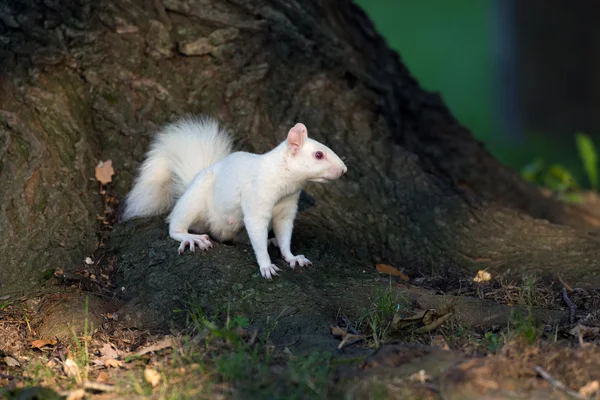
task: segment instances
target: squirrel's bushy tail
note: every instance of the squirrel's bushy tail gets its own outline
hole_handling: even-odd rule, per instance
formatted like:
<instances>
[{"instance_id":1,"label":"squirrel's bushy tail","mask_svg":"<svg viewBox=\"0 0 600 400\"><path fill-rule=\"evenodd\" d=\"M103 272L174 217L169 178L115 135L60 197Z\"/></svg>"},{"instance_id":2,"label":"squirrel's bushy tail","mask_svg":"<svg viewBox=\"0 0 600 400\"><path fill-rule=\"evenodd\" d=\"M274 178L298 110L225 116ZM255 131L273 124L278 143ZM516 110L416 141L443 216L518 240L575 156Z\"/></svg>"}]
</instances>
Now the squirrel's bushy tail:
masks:
<instances>
[{"instance_id":1,"label":"squirrel's bushy tail","mask_svg":"<svg viewBox=\"0 0 600 400\"><path fill-rule=\"evenodd\" d=\"M169 211L178 197L182 195L185 190L199 172L230 154L232 150L232 141L229 135L225 130L221 129L215 120L208 118L194 118L180 121L166 126L157 136L153 142L132 189L125 200L125 209L122 216L123 220L139 217L158 215Z\"/></svg>"}]
</instances>

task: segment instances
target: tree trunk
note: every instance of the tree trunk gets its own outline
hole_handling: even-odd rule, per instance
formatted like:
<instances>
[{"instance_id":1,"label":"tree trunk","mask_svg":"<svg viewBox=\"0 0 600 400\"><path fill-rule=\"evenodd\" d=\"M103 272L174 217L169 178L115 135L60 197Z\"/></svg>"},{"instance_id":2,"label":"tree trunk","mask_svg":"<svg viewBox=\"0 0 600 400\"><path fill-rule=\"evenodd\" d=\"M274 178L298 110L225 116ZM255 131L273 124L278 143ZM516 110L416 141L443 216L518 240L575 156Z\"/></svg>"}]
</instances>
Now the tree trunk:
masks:
<instances>
[{"instance_id":1,"label":"tree trunk","mask_svg":"<svg viewBox=\"0 0 600 400\"><path fill-rule=\"evenodd\" d=\"M584 210L556 202L500 164L450 114L438 95L424 92L380 36L364 13L350 1L234 0L77 1L12 1L0 7L0 52L3 67L0 77L2 216L0 222L0 293L28 287L43 278L43 271L54 268L74 269L97 246L96 217L102 210L93 168L98 161L112 159L116 172L112 188L119 197L125 196L153 133L162 124L186 114L206 113L215 115L231 131L244 151L265 152L281 141L290 126L301 120L308 128L310 135L349 159L347 177L328 186L310 185L305 190L317 203L299 215L293 245L319 266L303 273L311 283L334 281L372 267L372 262L386 262L401 267L414 276L456 268L469 274L483 267L497 273L512 271L549 275L559 272L574 285L600 283L600 246L596 233L600 219ZM176 246L162 223L137 222L121 226L112 241L124 287L135 292L163 290L164 299L184 284L256 276L257 269L247 247L223 247L212 255L175 257ZM232 275L217 268L194 272L186 266L210 261L216 265L226 264L237 272ZM277 279L301 279L286 275Z\"/></svg>"}]
</instances>

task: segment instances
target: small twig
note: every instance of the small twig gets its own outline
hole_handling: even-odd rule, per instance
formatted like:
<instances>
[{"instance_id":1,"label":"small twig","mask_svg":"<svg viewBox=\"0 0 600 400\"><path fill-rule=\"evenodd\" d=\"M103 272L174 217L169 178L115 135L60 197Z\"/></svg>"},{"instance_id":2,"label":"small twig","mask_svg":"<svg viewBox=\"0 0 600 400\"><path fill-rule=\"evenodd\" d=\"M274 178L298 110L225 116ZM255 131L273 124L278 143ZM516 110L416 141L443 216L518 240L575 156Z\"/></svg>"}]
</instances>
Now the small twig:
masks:
<instances>
[{"instance_id":1,"label":"small twig","mask_svg":"<svg viewBox=\"0 0 600 400\"><path fill-rule=\"evenodd\" d=\"M141 350L140 350L134 354L136 357L140 357L148 353L153 352L157 352L164 349L173 347L175 343L174 342L171 336L165 336L162 340Z\"/></svg>"},{"instance_id":2,"label":"small twig","mask_svg":"<svg viewBox=\"0 0 600 400\"><path fill-rule=\"evenodd\" d=\"M365 336L361 335L349 335L343 338L343 339L338 346L338 350L342 350L344 348L365 340Z\"/></svg>"},{"instance_id":3,"label":"small twig","mask_svg":"<svg viewBox=\"0 0 600 400\"><path fill-rule=\"evenodd\" d=\"M557 277L560 282L569 292L573 292L575 290L572 287L562 280L561 276L559 275L557 275Z\"/></svg>"},{"instance_id":4,"label":"small twig","mask_svg":"<svg viewBox=\"0 0 600 400\"><path fill-rule=\"evenodd\" d=\"M85 381L83 384L84 389L89 390L93 390L101 392L111 392L115 391L115 386L102 383L89 381Z\"/></svg>"},{"instance_id":5,"label":"small twig","mask_svg":"<svg viewBox=\"0 0 600 400\"><path fill-rule=\"evenodd\" d=\"M247 342L249 346L253 346L256 342L258 334L258 332L257 330L253 330L252 334L248 342Z\"/></svg>"},{"instance_id":6,"label":"small twig","mask_svg":"<svg viewBox=\"0 0 600 400\"><path fill-rule=\"evenodd\" d=\"M344 315L342 315L341 318L344 323L349 331L354 334L359 336L359 332L353 327L348 318Z\"/></svg>"},{"instance_id":7,"label":"small twig","mask_svg":"<svg viewBox=\"0 0 600 400\"><path fill-rule=\"evenodd\" d=\"M438 318L431 323L427 325L423 326L419 328L414 331L416 333L426 333L431 331L439 327L455 313L451 312L450 312Z\"/></svg>"},{"instance_id":8,"label":"small twig","mask_svg":"<svg viewBox=\"0 0 600 400\"><path fill-rule=\"evenodd\" d=\"M562 298L567 305L569 309L569 320L571 324L574 323L575 317L575 305L570 299L568 295L567 290L568 289L565 288L561 289Z\"/></svg>"},{"instance_id":9,"label":"small twig","mask_svg":"<svg viewBox=\"0 0 600 400\"><path fill-rule=\"evenodd\" d=\"M547 381L553 386L558 389L563 391L567 394L577 399L585 400L586 398L582 396L578 393L574 391L561 382L552 377L549 373L539 366L534 367L534 369L541 377Z\"/></svg>"},{"instance_id":10,"label":"small twig","mask_svg":"<svg viewBox=\"0 0 600 400\"><path fill-rule=\"evenodd\" d=\"M2 378L12 380L25 380L32 381L33 379L33 378L25 376L15 376L7 374L1 373L0 374L0 378Z\"/></svg>"}]
</instances>

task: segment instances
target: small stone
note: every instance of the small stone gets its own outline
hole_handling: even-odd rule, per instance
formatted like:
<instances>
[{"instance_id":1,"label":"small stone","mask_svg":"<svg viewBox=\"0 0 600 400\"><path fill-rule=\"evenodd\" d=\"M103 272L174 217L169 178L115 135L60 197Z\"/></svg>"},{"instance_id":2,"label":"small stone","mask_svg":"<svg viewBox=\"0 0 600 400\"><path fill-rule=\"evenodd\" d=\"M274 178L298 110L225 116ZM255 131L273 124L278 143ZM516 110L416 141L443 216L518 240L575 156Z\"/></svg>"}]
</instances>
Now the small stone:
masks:
<instances>
[{"instance_id":1,"label":"small stone","mask_svg":"<svg viewBox=\"0 0 600 400\"><path fill-rule=\"evenodd\" d=\"M146 41L150 55L154 58L158 59L171 57L173 54L172 50L173 44L171 40L170 34L166 26L160 22L155 20L150 20L148 33L146 36Z\"/></svg>"},{"instance_id":2,"label":"small stone","mask_svg":"<svg viewBox=\"0 0 600 400\"><path fill-rule=\"evenodd\" d=\"M215 46L218 46L224 43L234 40L238 37L239 33L239 29L235 28L228 28L224 29L220 29L216 30L209 35L209 39L211 44Z\"/></svg>"},{"instance_id":3,"label":"small stone","mask_svg":"<svg viewBox=\"0 0 600 400\"><path fill-rule=\"evenodd\" d=\"M196 56L208 54L214 50L214 46L209 42L209 39L205 38L201 38L191 42L183 42L179 44L179 51L183 54L189 56Z\"/></svg>"},{"instance_id":4,"label":"small stone","mask_svg":"<svg viewBox=\"0 0 600 400\"><path fill-rule=\"evenodd\" d=\"M14 17L14 12L7 6L9 5L1 5L0 8L0 21L2 21L7 27L12 28L18 28L21 26L20 25Z\"/></svg>"},{"instance_id":5,"label":"small stone","mask_svg":"<svg viewBox=\"0 0 600 400\"><path fill-rule=\"evenodd\" d=\"M34 53L31 57L32 63L36 65L53 65L60 64L64 60L64 56L58 50L52 49L40 49Z\"/></svg>"}]
</instances>

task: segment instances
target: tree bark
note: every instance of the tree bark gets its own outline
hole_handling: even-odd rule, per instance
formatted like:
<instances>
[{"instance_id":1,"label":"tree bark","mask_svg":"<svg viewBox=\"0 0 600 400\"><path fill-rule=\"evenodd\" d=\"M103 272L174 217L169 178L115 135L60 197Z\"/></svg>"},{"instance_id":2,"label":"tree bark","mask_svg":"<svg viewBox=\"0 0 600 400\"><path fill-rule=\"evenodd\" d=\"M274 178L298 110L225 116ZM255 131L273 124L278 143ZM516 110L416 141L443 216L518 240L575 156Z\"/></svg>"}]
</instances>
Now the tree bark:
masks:
<instances>
[{"instance_id":1,"label":"tree bark","mask_svg":"<svg viewBox=\"0 0 600 400\"><path fill-rule=\"evenodd\" d=\"M55 268L74 269L97 246L96 216L102 212L97 183L93 181L93 166L100 160L112 159L116 172L112 188L120 198L125 195L152 135L160 125L186 114L208 113L217 117L233 133L241 149L264 153L280 142L291 125L301 120L308 128L310 135L348 159L348 176L328 186L309 185L305 190L317 203L299 216L293 244L318 262L328 251L340 257L332 272L340 272L345 261L357 269L381 261L402 267L413 275L436 273L457 268L468 273L484 267L496 273L561 274L574 285L600 283L600 249L597 231L600 220L589 212L552 200L498 162L450 114L438 95L423 91L362 11L349 1L235 0L209 0L36 1L13 1L0 7L0 54L2 58L0 109L0 177L3 183L0 228L0 292L29 287L42 279L44 270ZM179 265L182 261L165 253L177 248L168 238L165 226L135 223L122 226L112 245L119 260L123 282L138 291L153 290L143 269L168 263ZM181 275L174 287L187 280ZM248 258L238 254L237 263Z\"/></svg>"}]
</instances>

